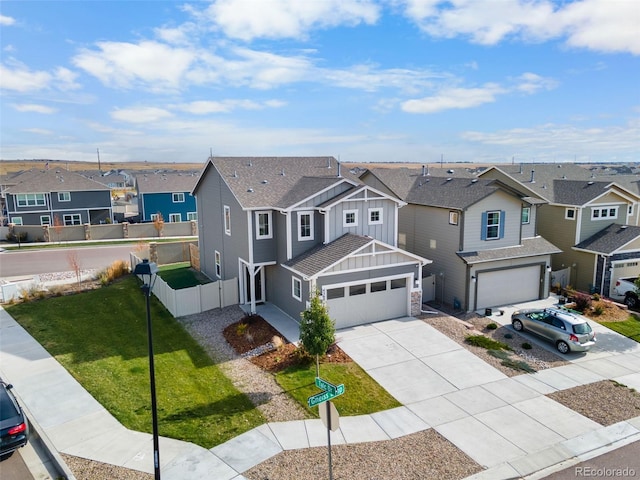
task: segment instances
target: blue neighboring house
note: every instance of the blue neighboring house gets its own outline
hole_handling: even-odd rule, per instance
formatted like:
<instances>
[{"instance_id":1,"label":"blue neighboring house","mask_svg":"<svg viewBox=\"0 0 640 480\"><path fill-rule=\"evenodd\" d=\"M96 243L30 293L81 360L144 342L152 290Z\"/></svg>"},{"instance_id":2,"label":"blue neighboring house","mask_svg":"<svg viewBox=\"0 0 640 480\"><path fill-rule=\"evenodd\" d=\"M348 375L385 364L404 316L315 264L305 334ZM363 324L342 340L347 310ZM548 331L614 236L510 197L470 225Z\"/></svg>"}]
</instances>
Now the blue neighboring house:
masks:
<instances>
[{"instance_id":1,"label":"blue neighboring house","mask_svg":"<svg viewBox=\"0 0 640 480\"><path fill-rule=\"evenodd\" d=\"M143 174L136 177L136 186L140 221L154 221L160 214L165 222L177 222L197 220L196 198L191 193L197 182L199 174L188 173L153 173Z\"/></svg>"}]
</instances>

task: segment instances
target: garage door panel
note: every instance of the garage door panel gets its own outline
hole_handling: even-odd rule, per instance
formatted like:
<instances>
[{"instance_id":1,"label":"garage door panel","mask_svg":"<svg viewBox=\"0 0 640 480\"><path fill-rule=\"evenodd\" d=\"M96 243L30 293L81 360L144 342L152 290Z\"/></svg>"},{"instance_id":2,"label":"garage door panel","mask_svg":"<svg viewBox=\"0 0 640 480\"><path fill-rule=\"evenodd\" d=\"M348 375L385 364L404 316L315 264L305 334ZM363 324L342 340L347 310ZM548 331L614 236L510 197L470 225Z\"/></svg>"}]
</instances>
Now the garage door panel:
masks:
<instances>
[{"instance_id":1,"label":"garage door panel","mask_svg":"<svg viewBox=\"0 0 640 480\"><path fill-rule=\"evenodd\" d=\"M335 322L338 329L384 320L406 316L409 292L406 286L402 288L390 288L380 291L371 291L371 286L367 284L366 293L357 295L349 295L350 287L345 287L345 297L329 299L327 303L329 315Z\"/></svg>"},{"instance_id":2,"label":"garage door panel","mask_svg":"<svg viewBox=\"0 0 640 480\"><path fill-rule=\"evenodd\" d=\"M500 270L489 272L478 272L477 281L477 309L510 304L538 299L540 290L540 265L534 265L525 267Z\"/></svg>"}]
</instances>

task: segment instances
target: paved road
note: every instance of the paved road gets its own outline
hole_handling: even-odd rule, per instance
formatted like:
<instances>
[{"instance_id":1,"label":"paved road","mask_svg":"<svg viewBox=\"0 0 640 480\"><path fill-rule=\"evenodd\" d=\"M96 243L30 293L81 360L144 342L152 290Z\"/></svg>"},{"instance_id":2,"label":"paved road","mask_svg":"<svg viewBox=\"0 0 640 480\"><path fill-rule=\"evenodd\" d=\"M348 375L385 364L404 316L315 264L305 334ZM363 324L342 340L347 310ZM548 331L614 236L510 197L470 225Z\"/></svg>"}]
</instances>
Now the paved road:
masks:
<instances>
[{"instance_id":1,"label":"paved road","mask_svg":"<svg viewBox=\"0 0 640 480\"><path fill-rule=\"evenodd\" d=\"M11 456L0 461L0 477L4 480L31 480L34 478L27 467L22 457L19 452L14 452Z\"/></svg>"},{"instance_id":2,"label":"paved road","mask_svg":"<svg viewBox=\"0 0 640 480\"><path fill-rule=\"evenodd\" d=\"M636 479L640 478L640 442L635 442L623 447L619 448L608 453L570 467L543 478L546 480L563 480L589 478L596 478L600 480L627 479Z\"/></svg>"},{"instance_id":3,"label":"paved road","mask_svg":"<svg viewBox=\"0 0 640 480\"><path fill-rule=\"evenodd\" d=\"M8 250L0 253L0 277L4 278L47 273L70 271L74 270L70 263L70 253L76 252L81 270L103 269L117 260L129 261L129 254L135 247L134 243L125 245L115 245L88 247L52 248L37 250Z\"/></svg>"}]
</instances>

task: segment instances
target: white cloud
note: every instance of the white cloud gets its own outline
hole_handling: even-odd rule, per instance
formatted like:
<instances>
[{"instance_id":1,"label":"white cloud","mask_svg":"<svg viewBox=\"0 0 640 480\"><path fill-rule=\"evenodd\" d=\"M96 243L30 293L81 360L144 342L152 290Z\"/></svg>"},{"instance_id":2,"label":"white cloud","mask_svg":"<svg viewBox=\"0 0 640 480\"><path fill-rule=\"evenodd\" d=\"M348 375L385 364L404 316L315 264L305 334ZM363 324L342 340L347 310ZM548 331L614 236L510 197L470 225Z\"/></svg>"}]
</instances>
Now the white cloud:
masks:
<instances>
[{"instance_id":1,"label":"white cloud","mask_svg":"<svg viewBox=\"0 0 640 480\"><path fill-rule=\"evenodd\" d=\"M232 100L212 101L196 101L185 104L176 105L172 107L178 110L198 115L214 113L228 113L237 110L261 110L265 108L280 108L286 103L278 100L270 100L263 102L259 102L245 99L241 100L230 99Z\"/></svg>"},{"instance_id":2,"label":"white cloud","mask_svg":"<svg viewBox=\"0 0 640 480\"><path fill-rule=\"evenodd\" d=\"M171 112L161 108L153 107L131 107L133 108L117 109L111 112L111 117L115 120L131 123L144 124L156 122L166 119L172 116Z\"/></svg>"},{"instance_id":3,"label":"white cloud","mask_svg":"<svg viewBox=\"0 0 640 480\"><path fill-rule=\"evenodd\" d=\"M55 133L52 131L47 129L35 128L29 128L27 129L23 129L22 131L29 133L31 133L43 136L51 136Z\"/></svg>"},{"instance_id":4,"label":"white cloud","mask_svg":"<svg viewBox=\"0 0 640 480\"><path fill-rule=\"evenodd\" d=\"M167 89L178 89L185 74L194 61L196 56L192 50L185 48L173 48L167 45L153 41L143 41L138 44L122 42L99 42L97 46L98 50L84 49L72 59L73 64L99 79L104 85L128 88L135 86L142 81L149 88L157 91Z\"/></svg>"},{"instance_id":5,"label":"white cloud","mask_svg":"<svg viewBox=\"0 0 640 480\"><path fill-rule=\"evenodd\" d=\"M520 128L489 132L467 131L460 136L465 140L489 146L500 146L509 147L517 152L539 155L563 155L571 158L575 155L612 155L618 152L637 152L640 135L640 124L636 121L630 121L627 125L619 126L604 126L596 128L581 128L571 125L544 124L530 128Z\"/></svg>"},{"instance_id":6,"label":"white cloud","mask_svg":"<svg viewBox=\"0 0 640 480\"><path fill-rule=\"evenodd\" d=\"M637 31L640 20L640 10L635 0L578 0L559 4L546 0L460 0L449 1L434 0L404 0L405 14L426 32L436 37L453 38L459 36L469 37L475 44L494 45L508 38L519 38L526 41L546 41L552 39L566 39L567 45L605 52L629 52L636 55L640 54L640 36Z\"/></svg>"},{"instance_id":7,"label":"white cloud","mask_svg":"<svg viewBox=\"0 0 640 480\"><path fill-rule=\"evenodd\" d=\"M16 22L14 18L0 14L0 25L3 26L11 26L15 24Z\"/></svg>"},{"instance_id":8,"label":"white cloud","mask_svg":"<svg viewBox=\"0 0 640 480\"><path fill-rule=\"evenodd\" d=\"M534 73L526 72L516 79L516 84L515 89L527 94L533 94L540 90L550 90L555 88L558 86L558 82L554 79L547 77L543 77Z\"/></svg>"},{"instance_id":9,"label":"white cloud","mask_svg":"<svg viewBox=\"0 0 640 480\"><path fill-rule=\"evenodd\" d=\"M44 114L52 114L57 112L57 110L53 108L47 106L35 104L15 104L12 105L14 109L20 112L32 112Z\"/></svg>"},{"instance_id":10,"label":"white cloud","mask_svg":"<svg viewBox=\"0 0 640 480\"><path fill-rule=\"evenodd\" d=\"M451 109L463 109L476 107L486 103L491 103L495 101L498 94L504 93L504 89L495 84L488 84L480 88L448 88L440 91L437 95L420 99L409 100L402 103L401 107L403 111L410 113L434 113Z\"/></svg>"},{"instance_id":11,"label":"white cloud","mask_svg":"<svg viewBox=\"0 0 640 480\"><path fill-rule=\"evenodd\" d=\"M258 38L305 38L311 29L341 26L354 26L362 23L373 24L378 20L380 13L380 6L369 0L333 0L311 1L289 0L217 0L211 4L203 14L219 29L229 37L248 41Z\"/></svg>"},{"instance_id":12,"label":"white cloud","mask_svg":"<svg viewBox=\"0 0 640 480\"><path fill-rule=\"evenodd\" d=\"M52 78L50 73L43 71L32 71L22 64L7 65L3 64L0 67L0 88L4 90L9 90L17 92L25 92L41 90L48 87Z\"/></svg>"}]
</instances>

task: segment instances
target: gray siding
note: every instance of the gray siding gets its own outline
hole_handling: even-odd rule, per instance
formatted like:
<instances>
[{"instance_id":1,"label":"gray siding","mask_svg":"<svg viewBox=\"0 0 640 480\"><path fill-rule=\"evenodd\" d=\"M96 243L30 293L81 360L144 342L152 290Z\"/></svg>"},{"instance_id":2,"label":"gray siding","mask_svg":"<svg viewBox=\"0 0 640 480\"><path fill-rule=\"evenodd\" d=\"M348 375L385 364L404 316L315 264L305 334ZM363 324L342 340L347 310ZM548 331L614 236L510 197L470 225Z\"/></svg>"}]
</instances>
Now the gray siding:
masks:
<instances>
[{"instance_id":1,"label":"gray siding","mask_svg":"<svg viewBox=\"0 0 640 480\"><path fill-rule=\"evenodd\" d=\"M302 282L302 299L300 302L292 296L292 272L278 265L266 267L266 293L268 301L276 305L291 317L298 321L300 318L300 313L306 309L306 303L309 298L309 284L298 277Z\"/></svg>"},{"instance_id":2,"label":"gray siding","mask_svg":"<svg viewBox=\"0 0 640 480\"><path fill-rule=\"evenodd\" d=\"M277 216L281 216L279 212L271 211L271 225L270 225L272 236L271 238L257 238L257 232L256 211L250 213L250 219L252 228L253 258L254 263L261 263L275 261L277 252L277 244L280 237L280 233L276 227ZM283 232L282 241L284 242L286 237L285 237Z\"/></svg>"},{"instance_id":3,"label":"gray siding","mask_svg":"<svg viewBox=\"0 0 640 480\"><path fill-rule=\"evenodd\" d=\"M521 218L521 204L520 200L504 192L499 191L472 206L465 212L464 239L463 251L471 251L489 249L511 246L520 244ZM481 233L483 229L482 220L482 216L483 212L492 211L505 211L504 217L500 220L505 222L504 231L504 235L502 238L493 240L482 240Z\"/></svg>"},{"instance_id":4,"label":"gray siding","mask_svg":"<svg viewBox=\"0 0 640 480\"><path fill-rule=\"evenodd\" d=\"M308 209L298 210L300 211L309 212L313 212L313 221L314 235L313 240L298 241L298 211L291 212L289 216L292 247L292 258L294 258L317 245L322 244L324 237L324 215L315 210ZM284 256L279 256L279 260L283 262L287 260Z\"/></svg>"},{"instance_id":5,"label":"gray siding","mask_svg":"<svg viewBox=\"0 0 640 480\"><path fill-rule=\"evenodd\" d=\"M612 224L616 223L621 224L625 224L627 220L627 204L625 203L615 202L617 203L609 203L592 205L582 208L582 217L580 225L580 237L577 243L578 243L588 238ZM602 208L604 207L618 207L617 216L618 217L599 220L592 220L592 210L595 208Z\"/></svg>"},{"instance_id":6,"label":"gray siding","mask_svg":"<svg viewBox=\"0 0 640 480\"><path fill-rule=\"evenodd\" d=\"M212 165L206 175L201 179L197 194L198 225L201 268L206 275L213 279L217 278L215 270L215 250L219 251L221 255L222 280L238 277L238 258L248 259L249 253L248 245L247 216L220 177L215 168ZM231 236L226 234L224 228L223 205L228 205L231 209Z\"/></svg>"},{"instance_id":7,"label":"gray siding","mask_svg":"<svg viewBox=\"0 0 640 480\"><path fill-rule=\"evenodd\" d=\"M334 240L346 233L351 233L359 235L367 235L390 245L395 246L397 241L395 234L395 219L396 205L393 201L386 199L370 199L366 201L362 200L353 200L340 203L333 207L328 214L329 242ZM383 223L380 225L369 225L369 208L383 208ZM357 211L358 221L356 226L346 228L343 224L344 211L353 210Z\"/></svg>"}]
</instances>

